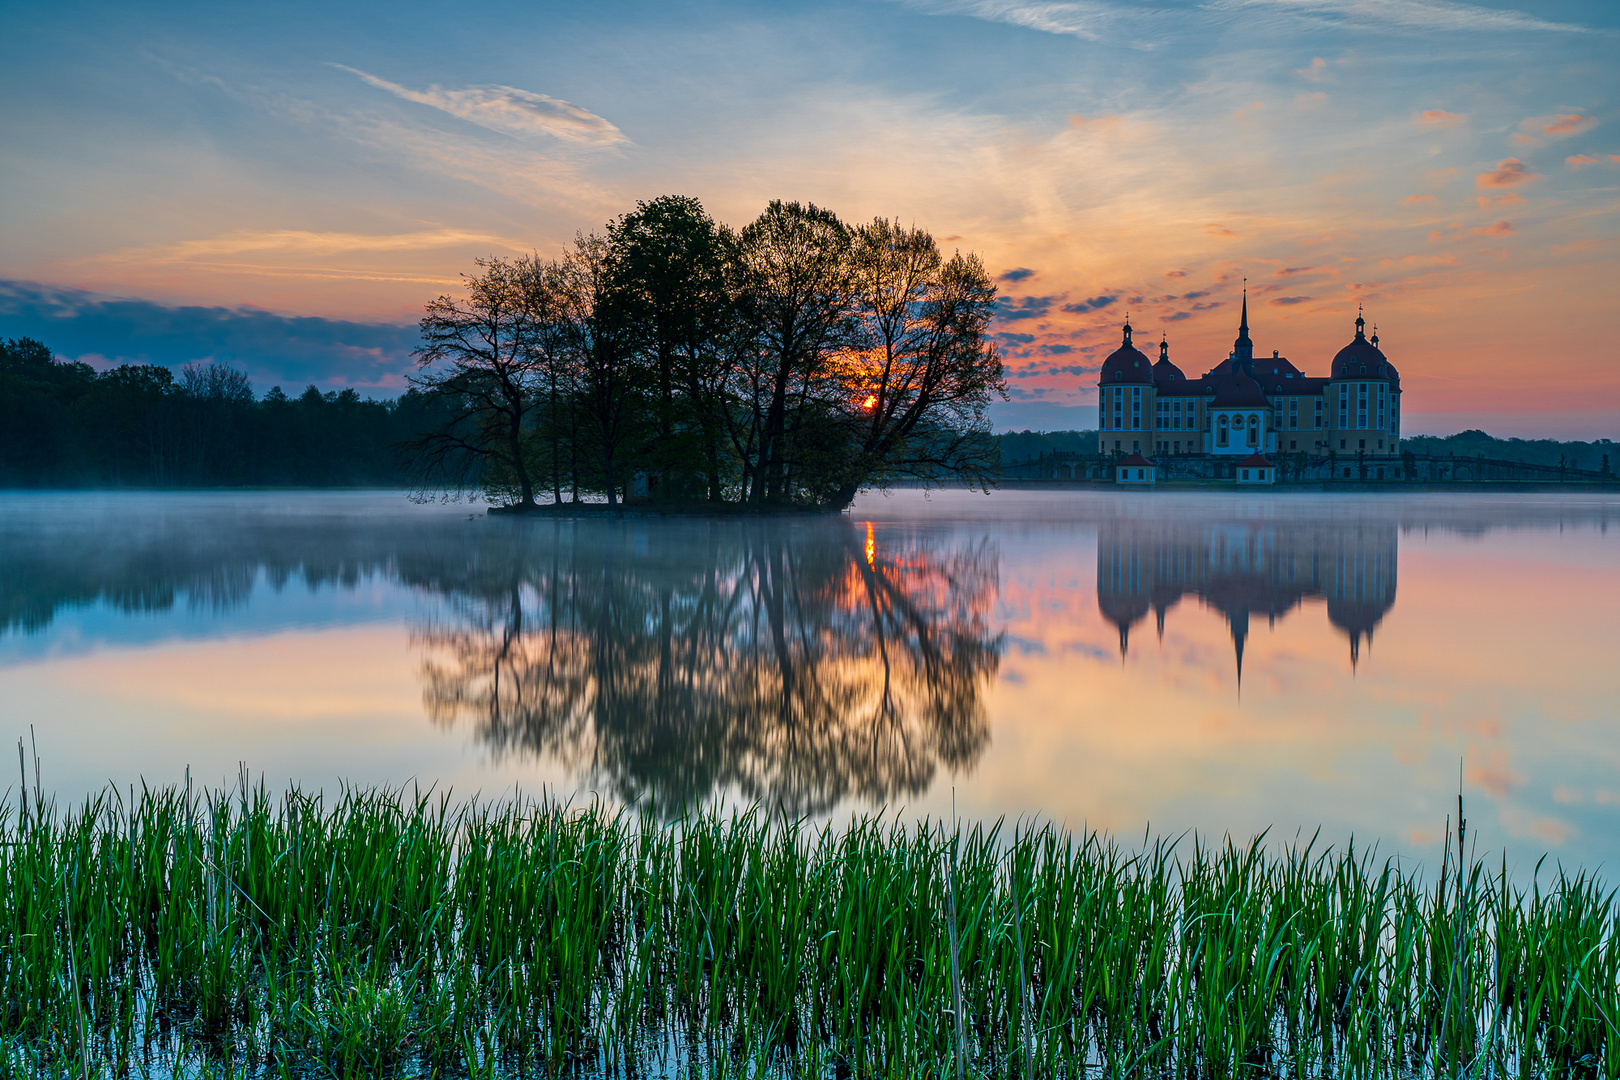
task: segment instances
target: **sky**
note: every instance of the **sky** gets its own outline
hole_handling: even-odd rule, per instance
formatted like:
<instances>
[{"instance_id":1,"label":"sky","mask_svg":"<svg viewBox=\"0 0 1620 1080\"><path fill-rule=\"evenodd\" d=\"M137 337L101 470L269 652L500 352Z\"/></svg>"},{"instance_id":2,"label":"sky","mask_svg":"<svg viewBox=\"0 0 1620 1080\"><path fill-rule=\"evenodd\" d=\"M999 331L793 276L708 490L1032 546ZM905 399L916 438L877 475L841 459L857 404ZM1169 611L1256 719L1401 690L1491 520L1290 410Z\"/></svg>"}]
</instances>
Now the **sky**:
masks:
<instances>
[{"instance_id":1,"label":"sky","mask_svg":"<svg viewBox=\"0 0 1620 1080\"><path fill-rule=\"evenodd\" d=\"M854 223L882 216L928 228L947 250L977 251L1001 284L998 342L1008 367L1009 400L993 407L998 429L1095 427L1096 371L1128 316L1147 351L1164 335L1174 362L1194 376L1228 355L1246 278L1256 351L1278 350L1309 374L1324 374L1362 307L1402 377L1405 432L1447 434L1476 426L1503 437L1620 438L1620 77L1620 4L1567 0L1512 6L1436 0L857 0L818 3L113 4L0 2L0 337L28 335L89 364L222 362L248 370L256 389L355 386L378 397L403 390L422 308L486 256L557 255L570 240L663 193L696 196L719 220L741 227L774 198L816 202Z\"/></svg>"}]
</instances>

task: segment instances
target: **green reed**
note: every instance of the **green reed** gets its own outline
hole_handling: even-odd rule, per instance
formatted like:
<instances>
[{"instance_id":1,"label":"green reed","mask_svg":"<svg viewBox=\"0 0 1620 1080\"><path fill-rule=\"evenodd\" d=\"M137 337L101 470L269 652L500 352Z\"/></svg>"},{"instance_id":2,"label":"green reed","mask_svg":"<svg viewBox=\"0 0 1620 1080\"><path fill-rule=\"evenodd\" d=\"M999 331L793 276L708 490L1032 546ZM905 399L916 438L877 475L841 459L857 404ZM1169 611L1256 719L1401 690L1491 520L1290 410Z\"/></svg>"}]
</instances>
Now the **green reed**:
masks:
<instances>
[{"instance_id":1,"label":"green reed","mask_svg":"<svg viewBox=\"0 0 1620 1080\"><path fill-rule=\"evenodd\" d=\"M1359 850L1150 839L1140 851L1048 826L963 828L862 817L834 829L752 812L706 812L668 823L634 811L542 801L466 802L385 790L346 790L332 800L294 790L275 796L244 781L230 791L110 790L68 814L49 805L0 811L0 1076L338 1077L404 1075L957 1076L1073 1076L1620 1077L1620 910L1612 893L1586 874L1553 873L1516 885L1505 869L1448 862L1436 881Z\"/></svg>"}]
</instances>

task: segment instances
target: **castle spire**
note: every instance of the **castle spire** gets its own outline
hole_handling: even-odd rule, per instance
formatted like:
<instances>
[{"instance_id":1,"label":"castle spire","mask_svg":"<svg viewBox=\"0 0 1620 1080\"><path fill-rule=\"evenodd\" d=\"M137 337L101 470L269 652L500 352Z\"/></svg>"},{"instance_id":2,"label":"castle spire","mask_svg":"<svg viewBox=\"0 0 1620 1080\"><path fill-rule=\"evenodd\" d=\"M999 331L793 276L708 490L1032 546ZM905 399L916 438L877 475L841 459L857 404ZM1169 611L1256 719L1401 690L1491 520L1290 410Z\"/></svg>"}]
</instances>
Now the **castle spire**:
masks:
<instances>
[{"instance_id":1,"label":"castle spire","mask_svg":"<svg viewBox=\"0 0 1620 1080\"><path fill-rule=\"evenodd\" d=\"M1362 340L1365 336L1365 321L1363 316L1362 307L1358 303L1358 316L1355 324L1356 328L1356 340Z\"/></svg>"},{"instance_id":2,"label":"castle spire","mask_svg":"<svg viewBox=\"0 0 1620 1080\"><path fill-rule=\"evenodd\" d=\"M1167 337L1162 332L1161 337L1159 361L1168 361L1168 352Z\"/></svg>"},{"instance_id":3,"label":"castle spire","mask_svg":"<svg viewBox=\"0 0 1620 1080\"><path fill-rule=\"evenodd\" d=\"M1253 350L1253 343L1250 337L1247 314L1246 278L1245 277L1243 296L1242 312L1238 337L1235 342L1234 358L1238 366L1245 369L1252 368Z\"/></svg>"},{"instance_id":4,"label":"castle spire","mask_svg":"<svg viewBox=\"0 0 1620 1080\"><path fill-rule=\"evenodd\" d=\"M1130 323L1128 311L1127 311L1123 328L1123 346L1130 346L1132 343L1132 327Z\"/></svg>"}]
</instances>

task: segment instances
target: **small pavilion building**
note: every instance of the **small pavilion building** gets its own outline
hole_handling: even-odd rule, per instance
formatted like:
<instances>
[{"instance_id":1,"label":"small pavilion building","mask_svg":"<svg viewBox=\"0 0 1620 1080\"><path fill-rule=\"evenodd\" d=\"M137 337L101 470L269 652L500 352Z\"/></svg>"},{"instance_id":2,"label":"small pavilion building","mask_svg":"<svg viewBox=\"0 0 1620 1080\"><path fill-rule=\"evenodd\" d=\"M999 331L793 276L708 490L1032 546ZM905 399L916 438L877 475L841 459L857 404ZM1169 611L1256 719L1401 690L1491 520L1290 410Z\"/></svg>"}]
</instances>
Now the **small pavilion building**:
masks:
<instances>
[{"instance_id":1,"label":"small pavilion building","mask_svg":"<svg viewBox=\"0 0 1620 1080\"><path fill-rule=\"evenodd\" d=\"M1154 463L1139 453L1132 453L1117 463L1116 470L1117 483L1138 486L1153 486L1156 482L1156 469Z\"/></svg>"},{"instance_id":2,"label":"small pavilion building","mask_svg":"<svg viewBox=\"0 0 1620 1080\"><path fill-rule=\"evenodd\" d=\"M1276 468L1273 462L1263 455L1255 453L1239 462L1236 467L1236 480L1239 485L1272 484L1276 483Z\"/></svg>"}]
</instances>

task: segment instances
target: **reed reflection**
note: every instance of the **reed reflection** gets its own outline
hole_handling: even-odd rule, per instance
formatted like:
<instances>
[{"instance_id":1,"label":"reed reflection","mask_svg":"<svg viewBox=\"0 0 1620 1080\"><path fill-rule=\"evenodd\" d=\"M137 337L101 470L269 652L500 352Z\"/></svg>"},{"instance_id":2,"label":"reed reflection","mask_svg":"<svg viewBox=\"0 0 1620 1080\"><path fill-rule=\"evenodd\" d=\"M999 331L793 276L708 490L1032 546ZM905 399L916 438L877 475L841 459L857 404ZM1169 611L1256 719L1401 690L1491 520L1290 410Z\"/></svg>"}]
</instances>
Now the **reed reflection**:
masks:
<instances>
[{"instance_id":1,"label":"reed reflection","mask_svg":"<svg viewBox=\"0 0 1620 1080\"><path fill-rule=\"evenodd\" d=\"M468 563L464 580L426 579L421 583L447 595L442 614L419 628L425 705L432 720L447 725L469 724L496 754L532 754L558 759L620 798L652 800L666 814L726 792L796 813L821 813L847 797L877 804L922 794L940 770L970 769L990 741L984 694L999 664L1002 639L989 626L999 559L988 541L888 540L843 520L795 523L554 524L511 535L510 550Z\"/></svg>"},{"instance_id":2,"label":"reed reflection","mask_svg":"<svg viewBox=\"0 0 1620 1080\"><path fill-rule=\"evenodd\" d=\"M1184 599L1199 601L1224 615L1230 628L1239 681L1251 616L1264 616L1270 624L1310 600L1324 600L1329 621L1346 635L1352 667L1359 663L1363 640L1370 646L1375 629L1394 605L1397 585L1398 527L1394 520L1351 521L1327 520L1205 522L1157 519L1104 522L1098 536L1098 607L1118 629L1120 654L1128 653L1130 630L1152 614L1161 639L1167 613Z\"/></svg>"}]
</instances>

